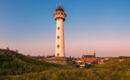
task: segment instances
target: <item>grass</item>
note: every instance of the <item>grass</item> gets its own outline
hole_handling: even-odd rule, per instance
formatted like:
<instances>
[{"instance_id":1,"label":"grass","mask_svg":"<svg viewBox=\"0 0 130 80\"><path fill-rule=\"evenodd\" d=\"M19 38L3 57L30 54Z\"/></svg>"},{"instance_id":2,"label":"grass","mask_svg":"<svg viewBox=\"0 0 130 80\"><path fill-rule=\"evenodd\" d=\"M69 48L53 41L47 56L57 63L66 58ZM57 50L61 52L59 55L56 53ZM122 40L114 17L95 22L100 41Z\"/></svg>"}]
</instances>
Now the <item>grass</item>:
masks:
<instances>
[{"instance_id":1,"label":"grass","mask_svg":"<svg viewBox=\"0 0 130 80\"><path fill-rule=\"evenodd\" d=\"M14 51L4 50L0 50L0 80L130 80L130 71L127 70L130 69L130 60L125 61L121 62L118 62L116 59L107 63L99 65L90 66L89 68L77 68L70 66L62 66L54 64L44 62L25 56L20 54Z\"/></svg>"},{"instance_id":2,"label":"grass","mask_svg":"<svg viewBox=\"0 0 130 80\"><path fill-rule=\"evenodd\" d=\"M49 63L40 61L36 59L22 55L14 51L5 50L1 49L3 50L0 50L0 75L18 75L31 72L40 72L50 68L56 68L54 67L59 68L62 66L58 65Z\"/></svg>"}]
</instances>

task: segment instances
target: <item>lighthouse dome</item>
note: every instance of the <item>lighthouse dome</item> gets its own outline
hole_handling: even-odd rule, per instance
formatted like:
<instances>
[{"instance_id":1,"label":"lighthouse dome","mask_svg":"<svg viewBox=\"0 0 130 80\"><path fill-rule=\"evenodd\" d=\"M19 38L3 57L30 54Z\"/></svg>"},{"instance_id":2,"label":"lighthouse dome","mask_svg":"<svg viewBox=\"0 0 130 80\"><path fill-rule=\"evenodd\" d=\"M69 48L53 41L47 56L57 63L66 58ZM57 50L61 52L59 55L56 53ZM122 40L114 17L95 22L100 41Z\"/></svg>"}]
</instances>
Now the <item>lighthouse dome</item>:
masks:
<instances>
[{"instance_id":1,"label":"lighthouse dome","mask_svg":"<svg viewBox=\"0 0 130 80\"><path fill-rule=\"evenodd\" d=\"M56 11L64 11L63 7L59 6L56 8Z\"/></svg>"}]
</instances>

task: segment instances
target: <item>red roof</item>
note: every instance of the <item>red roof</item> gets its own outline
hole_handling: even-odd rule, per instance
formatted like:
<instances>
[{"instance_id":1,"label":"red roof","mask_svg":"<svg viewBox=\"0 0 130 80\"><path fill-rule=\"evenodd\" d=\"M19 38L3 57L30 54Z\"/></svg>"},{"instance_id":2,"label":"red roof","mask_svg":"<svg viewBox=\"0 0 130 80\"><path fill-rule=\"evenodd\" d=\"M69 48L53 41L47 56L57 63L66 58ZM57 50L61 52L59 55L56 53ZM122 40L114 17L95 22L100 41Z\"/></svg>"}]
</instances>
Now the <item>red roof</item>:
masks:
<instances>
[{"instance_id":1,"label":"red roof","mask_svg":"<svg viewBox=\"0 0 130 80\"><path fill-rule=\"evenodd\" d=\"M82 61L87 62L95 62L96 60L96 58L83 58Z\"/></svg>"},{"instance_id":2,"label":"red roof","mask_svg":"<svg viewBox=\"0 0 130 80\"><path fill-rule=\"evenodd\" d=\"M98 61L95 59L97 58L83 58L76 61L86 62L90 62L90 63Z\"/></svg>"}]
</instances>

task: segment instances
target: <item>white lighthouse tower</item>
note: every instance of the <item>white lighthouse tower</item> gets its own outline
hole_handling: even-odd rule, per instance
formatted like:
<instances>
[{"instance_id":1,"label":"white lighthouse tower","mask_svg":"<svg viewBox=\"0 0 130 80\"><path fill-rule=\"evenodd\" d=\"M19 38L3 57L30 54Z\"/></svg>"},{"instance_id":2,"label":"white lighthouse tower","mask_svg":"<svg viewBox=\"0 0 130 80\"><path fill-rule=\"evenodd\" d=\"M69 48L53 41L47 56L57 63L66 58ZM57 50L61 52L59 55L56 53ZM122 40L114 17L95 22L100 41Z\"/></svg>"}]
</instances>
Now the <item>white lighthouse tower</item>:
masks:
<instances>
[{"instance_id":1,"label":"white lighthouse tower","mask_svg":"<svg viewBox=\"0 0 130 80\"><path fill-rule=\"evenodd\" d=\"M55 57L65 57L64 48L64 23L66 16L66 15L64 11L63 7L61 7L60 3L59 5L56 9L56 13L55 11L54 15L56 22L56 42L55 53Z\"/></svg>"},{"instance_id":2,"label":"white lighthouse tower","mask_svg":"<svg viewBox=\"0 0 130 80\"><path fill-rule=\"evenodd\" d=\"M65 57L64 46L64 23L66 16L65 12L64 11L63 7L61 7L60 3L59 5L56 9L56 13L55 11L54 15L56 22L56 43L55 52L55 56L53 57L47 57L43 59L43 60L47 62L52 63L63 65L66 65L71 63L71 60Z\"/></svg>"}]
</instances>

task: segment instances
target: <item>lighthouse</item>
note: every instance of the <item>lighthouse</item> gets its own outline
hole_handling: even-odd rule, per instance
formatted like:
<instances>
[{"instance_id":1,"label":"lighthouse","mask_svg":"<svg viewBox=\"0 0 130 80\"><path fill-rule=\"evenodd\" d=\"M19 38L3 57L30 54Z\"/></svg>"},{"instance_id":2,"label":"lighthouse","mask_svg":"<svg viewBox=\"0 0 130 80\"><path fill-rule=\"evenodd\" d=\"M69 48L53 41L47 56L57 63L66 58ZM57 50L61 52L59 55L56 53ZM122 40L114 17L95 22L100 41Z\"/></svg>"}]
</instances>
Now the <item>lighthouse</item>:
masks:
<instances>
[{"instance_id":1,"label":"lighthouse","mask_svg":"<svg viewBox=\"0 0 130 80\"><path fill-rule=\"evenodd\" d=\"M56 23L56 42L55 53L55 57L65 57L64 46L64 22L66 17L66 13L65 13L63 8L60 3L59 5L56 9L55 14L54 12L54 16Z\"/></svg>"},{"instance_id":2,"label":"lighthouse","mask_svg":"<svg viewBox=\"0 0 130 80\"><path fill-rule=\"evenodd\" d=\"M55 52L55 56L49 57L44 58L43 60L47 62L52 63L63 65L71 64L72 60L71 62L71 59L67 59L69 58L65 57L64 44L64 22L66 17L66 13L65 13L63 8L60 3L59 5L56 9L55 14L54 12L54 16L56 23L56 41Z\"/></svg>"}]
</instances>

